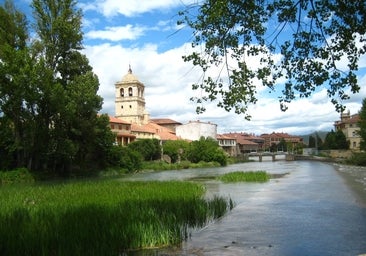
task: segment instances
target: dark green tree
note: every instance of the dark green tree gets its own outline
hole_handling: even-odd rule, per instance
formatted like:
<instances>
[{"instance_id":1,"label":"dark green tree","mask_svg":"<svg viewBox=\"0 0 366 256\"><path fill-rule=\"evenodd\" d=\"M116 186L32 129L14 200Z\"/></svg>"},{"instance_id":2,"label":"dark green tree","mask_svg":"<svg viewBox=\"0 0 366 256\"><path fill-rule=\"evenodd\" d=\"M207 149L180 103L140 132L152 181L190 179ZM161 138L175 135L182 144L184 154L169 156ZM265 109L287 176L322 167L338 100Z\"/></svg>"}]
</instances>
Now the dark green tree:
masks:
<instances>
[{"instance_id":1,"label":"dark green tree","mask_svg":"<svg viewBox=\"0 0 366 256\"><path fill-rule=\"evenodd\" d=\"M182 140L178 140L174 141L168 141L164 142L163 147L163 153L170 156L172 162L174 163L178 161L179 157L180 156L182 160L185 159L186 159L186 153L189 147L189 142Z\"/></svg>"},{"instance_id":2,"label":"dark green tree","mask_svg":"<svg viewBox=\"0 0 366 256\"><path fill-rule=\"evenodd\" d=\"M359 112L359 119L358 123L359 129L358 134L361 138L360 147L360 149L366 151L366 98L364 98L362 102L362 106Z\"/></svg>"},{"instance_id":3,"label":"dark green tree","mask_svg":"<svg viewBox=\"0 0 366 256\"><path fill-rule=\"evenodd\" d=\"M128 148L135 151L140 153L143 157L145 161L157 160L160 159L161 155L161 148L159 140L155 139L140 139L128 144Z\"/></svg>"},{"instance_id":4,"label":"dark green tree","mask_svg":"<svg viewBox=\"0 0 366 256\"><path fill-rule=\"evenodd\" d=\"M48 168L65 174L74 168L82 169L93 164L96 159L92 157L95 150L96 141L100 135L100 130L96 129L98 122L97 112L102 108L102 98L97 93L99 86L98 78L94 75L87 59L80 51L82 47L81 19L82 15L80 10L76 8L76 0L34 0L32 4L36 23L35 27L39 38L33 45L33 51L42 62L45 70L49 70L52 74L44 83L45 97L41 100L45 103L39 106L40 118L46 126L50 126L48 146L44 148L48 151L47 160Z\"/></svg>"},{"instance_id":5,"label":"dark green tree","mask_svg":"<svg viewBox=\"0 0 366 256\"><path fill-rule=\"evenodd\" d=\"M283 139L281 139L279 143L277 145L277 151L287 151L287 144L285 140Z\"/></svg>"},{"instance_id":6,"label":"dark green tree","mask_svg":"<svg viewBox=\"0 0 366 256\"><path fill-rule=\"evenodd\" d=\"M325 140L323 144L322 149L349 149L349 141L347 141L346 137L342 131L341 130L337 130L335 133L333 130L327 134L325 138Z\"/></svg>"},{"instance_id":7,"label":"dark green tree","mask_svg":"<svg viewBox=\"0 0 366 256\"><path fill-rule=\"evenodd\" d=\"M194 163L197 163L201 161L208 162L216 162L220 163L221 166L225 166L227 163L227 157L224 151L223 151L215 140L209 137L207 138L202 137L197 141L193 141L191 142L188 150L187 155L188 160Z\"/></svg>"},{"instance_id":8,"label":"dark green tree","mask_svg":"<svg viewBox=\"0 0 366 256\"><path fill-rule=\"evenodd\" d=\"M124 147L119 145L114 145L111 149L108 156L109 166L113 167L117 167L126 170L127 172L131 172L139 170L141 170L142 166L143 156L138 152L128 147Z\"/></svg>"},{"instance_id":9,"label":"dark green tree","mask_svg":"<svg viewBox=\"0 0 366 256\"><path fill-rule=\"evenodd\" d=\"M366 47L365 41L366 27L366 6L365 1L351 1L337 0L331 1L301 0L297 1L285 0L273 0L269 1L259 0L240 1L234 0L206 0L194 4L180 13L181 19L178 23L185 24L193 29L193 53L183 57L184 61L190 62L201 69L203 73L201 80L191 87L195 90L201 90L203 96L191 99L198 104L197 111L199 113L205 110L204 101L218 101L217 105L228 111L233 110L239 114L244 113L246 118L251 118L247 113L248 104L254 104L257 100L256 80L273 91L281 90L282 94L279 98L280 106L283 111L287 109L286 104L298 97L309 97L318 87L325 87L331 100L337 111L345 110L342 101L349 98L348 92L353 93L358 93L360 88L358 84L356 75L359 65L360 56L365 53ZM249 62L254 59L259 60L259 66ZM341 68L341 58L343 65L346 61L346 69ZM283 87L278 85L284 81ZM290 32L287 36L284 31Z\"/></svg>"},{"instance_id":10,"label":"dark green tree","mask_svg":"<svg viewBox=\"0 0 366 256\"><path fill-rule=\"evenodd\" d=\"M14 7L13 2L6 0L4 6L0 6L0 30L0 124L2 132L0 133L1 161L4 165L0 166L0 168L5 168L20 167L26 165L27 159L28 140L26 138L29 131L30 113L28 107L33 99L29 97L30 87L28 81L32 73L33 62L29 55L27 45L28 35L27 22L24 14L23 14Z\"/></svg>"},{"instance_id":11,"label":"dark green tree","mask_svg":"<svg viewBox=\"0 0 366 256\"><path fill-rule=\"evenodd\" d=\"M318 134L317 132L315 135L315 137L312 135L309 136L309 142L308 147L313 148L320 148L322 146L323 142L319 135Z\"/></svg>"},{"instance_id":12,"label":"dark green tree","mask_svg":"<svg viewBox=\"0 0 366 256\"><path fill-rule=\"evenodd\" d=\"M37 35L32 42L28 41L27 23L24 15L15 9L12 3L7 0L4 5L0 7L0 17L2 21L0 25L0 150L0 167L9 169L23 166L33 170L43 170L53 171L65 175L74 170L85 170L95 168L102 168L109 164L109 158L114 140L114 136L109 129L109 121L108 117L96 115L102 106L102 98L97 95L99 82L86 57L80 51L82 47L81 12L76 7L76 2L72 0L34 0L32 4L35 20L34 28Z\"/></svg>"}]
</instances>

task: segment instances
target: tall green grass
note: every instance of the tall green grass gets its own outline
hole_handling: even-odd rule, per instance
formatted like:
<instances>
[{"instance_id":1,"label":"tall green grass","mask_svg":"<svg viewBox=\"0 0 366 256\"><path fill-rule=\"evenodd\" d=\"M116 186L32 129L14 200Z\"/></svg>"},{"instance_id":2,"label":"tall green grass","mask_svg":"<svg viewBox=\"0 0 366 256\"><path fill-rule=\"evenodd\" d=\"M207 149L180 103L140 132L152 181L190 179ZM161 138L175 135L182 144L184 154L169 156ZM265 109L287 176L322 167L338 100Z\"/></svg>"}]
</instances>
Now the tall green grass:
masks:
<instances>
[{"instance_id":1,"label":"tall green grass","mask_svg":"<svg viewBox=\"0 0 366 256\"><path fill-rule=\"evenodd\" d=\"M264 171L250 171L246 172L240 171L235 171L237 172L232 172L224 174L218 177L218 179L222 181L227 183L234 182L265 182L269 180L271 176Z\"/></svg>"},{"instance_id":2,"label":"tall green grass","mask_svg":"<svg viewBox=\"0 0 366 256\"><path fill-rule=\"evenodd\" d=\"M188 230L193 227L200 227L212 219L220 217L232 206L226 199L217 197L209 201L203 199L204 187L198 184L183 182L121 182L109 180L96 182L81 182L69 184L48 185L6 186L0 187L0 255L117 255L127 250L132 249L165 246L179 243L188 236Z\"/></svg>"}]
</instances>

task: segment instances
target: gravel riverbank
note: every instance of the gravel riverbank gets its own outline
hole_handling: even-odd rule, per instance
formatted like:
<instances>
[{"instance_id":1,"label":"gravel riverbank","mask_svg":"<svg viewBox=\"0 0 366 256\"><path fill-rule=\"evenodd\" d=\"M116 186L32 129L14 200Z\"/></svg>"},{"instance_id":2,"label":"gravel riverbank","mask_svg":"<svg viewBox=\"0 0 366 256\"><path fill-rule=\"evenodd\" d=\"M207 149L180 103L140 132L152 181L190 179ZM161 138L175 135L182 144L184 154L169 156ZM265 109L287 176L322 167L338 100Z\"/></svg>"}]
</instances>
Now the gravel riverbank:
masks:
<instances>
[{"instance_id":1,"label":"gravel riverbank","mask_svg":"<svg viewBox=\"0 0 366 256\"><path fill-rule=\"evenodd\" d=\"M339 163L335 164L334 165L336 169L345 180L347 184L355 193L357 197L357 202L361 204L362 206L366 207L366 167L338 164Z\"/></svg>"}]
</instances>

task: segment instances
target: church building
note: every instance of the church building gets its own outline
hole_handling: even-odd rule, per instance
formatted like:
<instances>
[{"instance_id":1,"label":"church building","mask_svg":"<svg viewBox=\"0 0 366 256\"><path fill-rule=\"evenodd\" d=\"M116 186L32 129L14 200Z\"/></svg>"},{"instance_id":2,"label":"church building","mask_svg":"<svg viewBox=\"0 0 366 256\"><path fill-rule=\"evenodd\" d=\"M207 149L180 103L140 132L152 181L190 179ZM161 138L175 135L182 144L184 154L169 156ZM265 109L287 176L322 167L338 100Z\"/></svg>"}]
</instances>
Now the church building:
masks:
<instances>
[{"instance_id":1,"label":"church building","mask_svg":"<svg viewBox=\"0 0 366 256\"><path fill-rule=\"evenodd\" d=\"M150 119L149 113L145 110L145 100L144 95L145 87L132 72L131 66L129 66L128 72L122 79L122 80L115 83L115 117L110 117L110 122L118 120L130 124L130 134L137 139L157 139L162 141L179 139L175 134L174 130ZM119 143L122 142L132 142L131 137L129 137L127 141L126 138L118 138L121 133L117 133L117 142L119 144L126 145L126 143ZM180 123L173 121L177 124L181 124ZM122 135L126 137L126 134Z\"/></svg>"},{"instance_id":2,"label":"church building","mask_svg":"<svg viewBox=\"0 0 366 256\"><path fill-rule=\"evenodd\" d=\"M145 86L132 73L131 67L129 67L128 73L123 77L121 81L115 83L115 117L123 119L125 121L136 124L141 125L147 124L149 121L149 115L145 109L145 105L144 92Z\"/></svg>"}]
</instances>

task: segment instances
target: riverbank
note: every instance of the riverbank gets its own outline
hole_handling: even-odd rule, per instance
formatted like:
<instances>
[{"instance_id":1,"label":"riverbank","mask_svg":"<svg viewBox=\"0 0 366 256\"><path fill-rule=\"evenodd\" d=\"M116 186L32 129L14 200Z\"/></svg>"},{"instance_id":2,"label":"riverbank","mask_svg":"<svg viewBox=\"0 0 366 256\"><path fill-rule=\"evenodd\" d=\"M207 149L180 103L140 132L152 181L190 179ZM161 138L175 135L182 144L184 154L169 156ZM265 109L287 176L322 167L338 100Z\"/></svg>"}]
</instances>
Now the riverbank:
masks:
<instances>
[{"instance_id":1,"label":"riverbank","mask_svg":"<svg viewBox=\"0 0 366 256\"><path fill-rule=\"evenodd\" d=\"M352 190L356 195L357 204L358 203L364 207L366 207L366 167L357 166L341 164L335 163L334 165L336 169L345 180L347 184Z\"/></svg>"}]
</instances>

